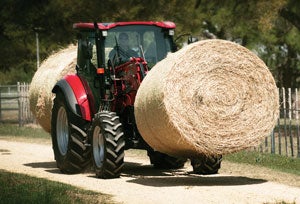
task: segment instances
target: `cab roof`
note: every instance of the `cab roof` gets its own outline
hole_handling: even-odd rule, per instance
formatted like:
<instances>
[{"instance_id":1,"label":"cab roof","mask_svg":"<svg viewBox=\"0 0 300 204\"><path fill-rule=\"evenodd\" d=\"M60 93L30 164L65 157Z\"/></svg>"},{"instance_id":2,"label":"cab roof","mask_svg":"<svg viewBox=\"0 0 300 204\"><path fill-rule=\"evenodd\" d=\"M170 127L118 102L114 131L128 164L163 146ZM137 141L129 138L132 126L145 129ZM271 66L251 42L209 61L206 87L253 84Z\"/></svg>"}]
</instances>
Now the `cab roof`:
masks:
<instances>
[{"instance_id":1,"label":"cab roof","mask_svg":"<svg viewBox=\"0 0 300 204\"><path fill-rule=\"evenodd\" d=\"M121 22L103 23L97 23L99 29L102 30L108 30L115 27L119 26L136 25L148 25L155 26L168 29L173 29L176 27L175 23L168 21L132 21L130 22ZM95 23L87 22L85 23L81 22L79 23L77 23L73 24L73 28L78 29L95 29L94 24Z\"/></svg>"}]
</instances>

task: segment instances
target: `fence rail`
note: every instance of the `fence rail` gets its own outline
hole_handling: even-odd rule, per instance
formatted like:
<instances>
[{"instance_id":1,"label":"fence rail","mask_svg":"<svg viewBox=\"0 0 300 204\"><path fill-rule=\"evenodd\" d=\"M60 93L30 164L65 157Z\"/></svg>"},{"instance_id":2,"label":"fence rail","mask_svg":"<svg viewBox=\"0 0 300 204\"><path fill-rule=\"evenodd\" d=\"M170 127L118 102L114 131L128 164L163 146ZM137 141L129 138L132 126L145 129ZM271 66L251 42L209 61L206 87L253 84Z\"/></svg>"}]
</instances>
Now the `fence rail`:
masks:
<instances>
[{"instance_id":1,"label":"fence rail","mask_svg":"<svg viewBox=\"0 0 300 204\"><path fill-rule=\"evenodd\" d=\"M291 157L300 158L300 96L299 89L283 88L279 89L280 101L280 116L278 119L277 124L270 135L271 136L266 137L259 147L255 148L258 151L289 156ZM23 83L18 83L17 85L3 86L0 85L0 122L18 122L20 127L25 124L34 122L34 118L30 110L29 99L29 84Z\"/></svg>"},{"instance_id":2,"label":"fence rail","mask_svg":"<svg viewBox=\"0 0 300 204\"><path fill-rule=\"evenodd\" d=\"M20 127L21 126L25 125L23 124L31 123L35 120L30 110L29 95L29 84L23 83L19 83L18 81L17 85L0 85L0 122L18 122Z\"/></svg>"}]
</instances>

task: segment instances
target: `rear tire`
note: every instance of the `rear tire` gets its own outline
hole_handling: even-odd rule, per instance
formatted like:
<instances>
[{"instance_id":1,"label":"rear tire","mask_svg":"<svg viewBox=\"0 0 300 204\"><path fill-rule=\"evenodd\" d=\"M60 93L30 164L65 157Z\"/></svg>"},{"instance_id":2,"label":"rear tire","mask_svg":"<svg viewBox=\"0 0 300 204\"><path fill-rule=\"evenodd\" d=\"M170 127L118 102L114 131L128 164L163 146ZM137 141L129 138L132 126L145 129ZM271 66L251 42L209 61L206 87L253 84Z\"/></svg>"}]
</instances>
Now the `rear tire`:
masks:
<instances>
[{"instance_id":1,"label":"rear tire","mask_svg":"<svg viewBox=\"0 0 300 204\"><path fill-rule=\"evenodd\" d=\"M58 92L54 100L54 104L52 110L51 127L51 131L52 143L54 152L54 156L58 167L62 173L72 174L75 173L79 173L86 169L89 166L90 162L91 149L85 145L87 139L87 135L82 128L88 123L71 112L66 103L64 95L60 92Z\"/></svg>"},{"instance_id":2,"label":"rear tire","mask_svg":"<svg viewBox=\"0 0 300 204\"><path fill-rule=\"evenodd\" d=\"M94 118L90 132L91 142L92 140L93 157L94 169L98 178L108 179L120 177L120 174L124 165L124 146L125 148L124 134L122 130L122 125L119 120L119 117L114 112L102 111L104 112L97 113Z\"/></svg>"},{"instance_id":3,"label":"rear tire","mask_svg":"<svg viewBox=\"0 0 300 204\"><path fill-rule=\"evenodd\" d=\"M178 158L170 156L166 154L156 151L152 150L148 150L147 153L150 159L150 163L153 164L154 168L161 169L177 169L182 168L187 160L187 159L182 158Z\"/></svg>"},{"instance_id":4,"label":"rear tire","mask_svg":"<svg viewBox=\"0 0 300 204\"><path fill-rule=\"evenodd\" d=\"M191 159L191 164L193 167L193 169L194 173L198 174L207 175L213 174L217 174L221 166L222 157L221 155L219 156L204 156L197 158L195 158Z\"/></svg>"}]
</instances>

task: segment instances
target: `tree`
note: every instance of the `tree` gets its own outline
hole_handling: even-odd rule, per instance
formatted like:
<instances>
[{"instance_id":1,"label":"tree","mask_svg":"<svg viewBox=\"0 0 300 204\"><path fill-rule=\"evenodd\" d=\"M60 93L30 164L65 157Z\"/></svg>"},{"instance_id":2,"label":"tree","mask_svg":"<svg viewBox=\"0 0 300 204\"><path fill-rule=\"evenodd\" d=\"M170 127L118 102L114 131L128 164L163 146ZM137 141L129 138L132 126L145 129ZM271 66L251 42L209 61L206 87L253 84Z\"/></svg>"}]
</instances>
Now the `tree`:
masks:
<instances>
[{"instance_id":1,"label":"tree","mask_svg":"<svg viewBox=\"0 0 300 204\"><path fill-rule=\"evenodd\" d=\"M230 0L221 4L217 1L202 0L197 2L196 10L202 14L199 20L205 22L200 31L200 33L207 30L219 38L235 41L247 47L255 52L266 62L276 79L278 86L293 87L299 86L299 79L300 75L299 68L299 54L300 48L298 40L300 36L299 29L300 20L298 15L300 7L299 1L293 0L263 0L259 1L252 0L240 1Z\"/></svg>"},{"instance_id":2,"label":"tree","mask_svg":"<svg viewBox=\"0 0 300 204\"><path fill-rule=\"evenodd\" d=\"M300 82L300 66L299 62L300 54L299 28L300 24L300 2L296 0L229 0L225 1L195 0L166 0L141 2L137 0L128 0L124 3L118 0L93 0L89 1L53 0L2 0L0 4L0 71L5 77L0 78L0 83L15 83L15 79L24 80L29 82L36 68L35 32L32 28L40 28L39 34L40 38L40 54L42 60L58 49L76 41L76 36L72 27L74 22L106 22L140 20L152 20L156 21L167 20L173 21L177 24L176 32L177 36L184 33L190 33L201 39L215 37L237 42L252 50L267 63L277 82L278 86L293 87L298 87ZM181 42L187 39L181 38Z\"/></svg>"}]
</instances>

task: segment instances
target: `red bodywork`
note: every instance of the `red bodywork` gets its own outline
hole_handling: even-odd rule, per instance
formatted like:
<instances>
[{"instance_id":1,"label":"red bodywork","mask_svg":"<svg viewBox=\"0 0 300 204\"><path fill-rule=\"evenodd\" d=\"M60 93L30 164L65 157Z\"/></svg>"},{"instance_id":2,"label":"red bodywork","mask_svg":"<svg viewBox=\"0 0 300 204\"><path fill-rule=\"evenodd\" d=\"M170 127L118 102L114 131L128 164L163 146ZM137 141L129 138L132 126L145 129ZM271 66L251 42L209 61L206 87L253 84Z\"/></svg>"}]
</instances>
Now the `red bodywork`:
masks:
<instances>
[{"instance_id":1,"label":"red bodywork","mask_svg":"<svg viewBox=\"0 0 300 204\"><path fill-rule=\"evenodd\" d=\"M115 99L112 104L112 111L121 112L123 111L125 107L134 105L136 94L142 80L148 71L148 67L146 62L145 62L143 58L132 58L127 62L119 66L115 67L115 70L112 70L115 77L114 84L114 91L113 89L114 99Z\"/></svg>"},{"instance_id":2,"label":"red bodywork","mask_svg":"<svg viewBox=\"0 0 300 204\"><path fill-rule=\"evenodd\" d=\"M82 81L78 75L72 74L74 75L66 75L64 78L68 83L71 87L75 96L78 105L79 105L82 116L82 118L88 121L91 121L91 110L87 93L91 92L89 91L91 90L86 90L87 86L84 86L84 82Z\"/></svg>"},{"instance_id":3,"label":"red bodywork","mask_svg":"<svg viewBox=\"0 0 300 204\"><path fill-rule=\"evenodd\" d=\"M175 29L176 27L175 23L168 21L161 22L149 21L134 21L132 22L124 22L106 23L97 23L99 29L102 30L108 30L115 27L119 26L136 25L154 25L162 28L171 29ZM73 28L84 29L94 29L94 23L75 23L73 26Z\"/></svg>"},{"instance_id":4,"label":"red bodywork","mask_svg":"<svg viewBox=\"0 0 300 204\"><path fill-rule=\"evenodd\" d=\"M135 100L136 94L142 80L149 70L147 64L143 58L137 58L132 58L127 62L119 66L115 67L115 69L110 68L112 73L110 74L114 76L112 92L114 99L112 102L111 111L121 112L128 106L133 106ZM94 99L91 91L88 85L85 80L81 79L77 74L73 74L71 75L67 75L63 78L65 79L72 89L78 104L83 119L91 122L92 116L95 112L93 104L94 104Z\"/></svg>"}]
</instances>

